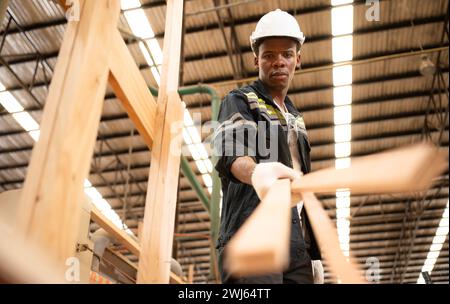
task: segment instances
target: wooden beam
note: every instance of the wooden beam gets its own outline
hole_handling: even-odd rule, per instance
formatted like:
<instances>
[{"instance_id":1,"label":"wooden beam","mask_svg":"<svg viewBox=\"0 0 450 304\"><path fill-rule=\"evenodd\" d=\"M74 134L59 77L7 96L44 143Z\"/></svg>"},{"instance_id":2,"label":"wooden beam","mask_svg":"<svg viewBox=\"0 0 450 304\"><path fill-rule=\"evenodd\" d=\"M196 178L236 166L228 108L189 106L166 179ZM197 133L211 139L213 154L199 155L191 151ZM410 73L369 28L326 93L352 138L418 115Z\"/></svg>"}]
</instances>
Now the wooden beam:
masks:
<instances>
[{"instance_id":1,"label":"wooden beam","mask_svg":"<svg viewBox=\"0 0 450 304\"><path fill-rule=\"evenodd\" d=\"M152 160L150 171L144 218L143 233L141 242L142 254L139 262L137 283L169 283L170 264L172 255L172 249L180 160L184 107L177 92L178 86L181 32L183 11L183 0L169 0L167 2L163 61L158 99L156 121L157 131L155 135L154 147L152 151Z\"/></svg>"},{"instance_id":2,"label":"wooden beam","mask_svg":"<svg viewBox=\"0 0 450 304\"><path fill-rule=\"evenodd\" d=\"M57 284L70 283L65 280L64 275L64 269L61 264L57 264L54 260L50 259L46 253L40 248L16 235L12 235L7 227L0 223L0 284L8 283L19 284Z\"/></svg>"},{"instance_id":3,"label":"wooden beam","mask_svg":"<svg viewBox=\"0 0 450 304\"><path fill-rule=\"evenodd\" d=\"M362 271L354 261L353 257L351 256L347 259L340 248L337 231L334 224L329 218L327 213L322 206L313 193L301 193L304 201L304 206L310 220L311 225L319 246L323 254L332 273L337 276L341 283L348 284L359 284L366 283L360 275Z\"/></svg>"},{"instance_id":4,"label":"wooden beam","mask_svg":"<svg viewBox=\"0 0 450 304\"><path fill-rule=\"evenodd\" d=\"M190 264L188 267L188 276L187 281L190 285L191 284L193 283L194 275L194 264Z\"/></svg>"},{"instance_id":5,"label":"wooden beam","mask_svg":"<svg viewBox=\"0 0 450 304\"><path fill-rule=\"evenodd\" d=\"M258 275L281 271L289 265L289 250L291 203L290 182L287 178L283 180L279 180L274 184L255 210L244 223L234 236L226 247L225 257L225 266L229 272L235 276Z\"/></svg>"},{"instance_id":6,"label":"wooden beam","mask_svg":"<svg viewBox=\"0 0 450 304\"><path fill-rule=\"evenodd\" d=\"M30 242L39 244L59 263L65 263L66 259L74 255L82 202L84 198L83 183L88 174L99 124L109 69L111 41L113 32L116 28L120 10L119 0L86 1L80 0L80 20L68 22L42 118L40 138L33 151L21 199L19 217L18 233Z\"/></svg>"},{"instance_id":7,"label":"wooden beam","mask_svg":"<svg viewBox=\"0 0 450 304\"><path fill-rule=\"evenodd\" d=\"M156 102L138 68L119 32L116 30L113 37L113 46L111 50L114 60L111 61L109 78L109 82L115 94L119 99L145 142L151 151L155 132L156 110Z\"/></svg>"},{"instance_id":8,"label":"wooden beam","mask_svg":"<svg viewBox=\"0 0 450 304\"><path fill-rule=\"evenodd\" d=\"M443 153L442 153L433 145L423 143L388 151L354 159L350 167L342 169L328 168L316 171L305 175L301 178L292 182L292 191L294 195L303 192L313 192L317 193L328 192L334 192L338 189L345 188L349 189L353 194L362 193L380 193L401 192L418 191L428 189L432 182L432 179L437 176L448 167L448 161ZM295 199L293 203L297 202Z\"/></svg>"}]
</instances>

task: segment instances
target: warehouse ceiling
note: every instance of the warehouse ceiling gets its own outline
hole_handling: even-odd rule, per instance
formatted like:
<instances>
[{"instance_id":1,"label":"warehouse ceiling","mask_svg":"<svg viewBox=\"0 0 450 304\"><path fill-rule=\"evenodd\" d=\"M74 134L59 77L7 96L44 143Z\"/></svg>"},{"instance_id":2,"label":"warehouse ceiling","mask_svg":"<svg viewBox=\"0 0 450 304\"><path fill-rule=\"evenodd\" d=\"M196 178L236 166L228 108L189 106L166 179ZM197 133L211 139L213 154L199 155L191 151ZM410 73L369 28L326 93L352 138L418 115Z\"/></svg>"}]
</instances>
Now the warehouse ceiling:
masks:
<instances>
[{"instance_id":1,"label":"warehouse ceiling","mask_svg":"<svg viewBox=\"0 0 450 304\"><path fill-rule=\"evenodd\" d=\"M352 76L351 157L357 157L428 139L447 152L449 143L448 102L449 45L448 34L448 0L381 0L380 4L379 21L367 21L365 1L354 1ZM257 76L248 38L262 14L277 8L286 10L297 18L307 38L301 54L302 66L296 73L289 95L304 116L312 147L312 171L335 165L331 5L329 0L276 1L186 0L179 86L210 85L222 98L231 90L252 81ZM448 169L427 193L410 193L391 195L352 195L350 207L350 250L369 275L375 260L380 266L380 283L416 283L428 255L444 211L448 205ZM11 0L0 27L0 82L20 103L39 124L67 22L63 10L56 2L47 0ZM151 153L109 87L105 99L89 180L135 234L143 215ZM186 273L189 265L194 264L196 282L211 282L210 261L210 216L185 176L180 175L175 236L174 255ZM21 188L25 179L34 141L30 135L4 107L0 106L0 192ZM158 85L123 14L118 25L129 48L149 87ZM163 44L166 1L140 1L161 48ZM198 126L211 120L211 96L198 93L182 97L192 115L201 114ZM448 231L431 274L432 283L449 283ZM336 220L336 195L320 195L321 200L331 219ZM188 152L187 158L205 192L209 193L198 167ZM436 73L424 73L424 54L436 68ZM337 280L329 272L325 262L326 282L334 284ZM115 249L136 262L134 257L118 244Z\"/></svg>"}]
</instances>

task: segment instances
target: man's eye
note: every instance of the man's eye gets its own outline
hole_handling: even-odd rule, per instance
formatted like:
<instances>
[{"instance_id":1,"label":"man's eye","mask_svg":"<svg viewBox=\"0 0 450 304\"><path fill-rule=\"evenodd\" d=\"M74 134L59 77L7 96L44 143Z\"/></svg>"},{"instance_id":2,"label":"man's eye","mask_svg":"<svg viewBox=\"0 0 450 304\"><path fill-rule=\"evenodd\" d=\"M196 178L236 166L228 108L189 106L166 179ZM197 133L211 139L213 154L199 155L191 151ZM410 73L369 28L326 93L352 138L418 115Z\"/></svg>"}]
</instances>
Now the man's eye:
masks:
<instances>
[{"instance_id":1,"label":"man's eye","mask_svg":"<svg viewBox=\"0 0 450 304\"><path fill-rule=\"evenodd\" d=\"M293 54L291 53L285 53L285 57L288 58L294 57L293 56Z\"/></svg>"}]
</instances>

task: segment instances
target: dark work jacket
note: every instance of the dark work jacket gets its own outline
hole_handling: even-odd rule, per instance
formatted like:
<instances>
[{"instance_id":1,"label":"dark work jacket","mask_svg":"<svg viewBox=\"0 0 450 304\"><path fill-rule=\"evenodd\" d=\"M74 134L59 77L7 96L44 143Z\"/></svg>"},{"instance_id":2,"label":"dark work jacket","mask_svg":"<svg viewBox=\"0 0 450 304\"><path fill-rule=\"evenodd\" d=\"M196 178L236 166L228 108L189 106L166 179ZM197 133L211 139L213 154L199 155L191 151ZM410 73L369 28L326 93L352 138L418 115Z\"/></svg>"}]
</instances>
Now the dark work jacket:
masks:
<instances>
[{"instance_id":1,"label":"dark work jacket","mask_svg":"<svg viewBox=\"0 0 450 304\"><path fill-rule=\"evenodd\" d=\"M223 197L220 231L216 247L220 253L229 240L258 205L260 201L253 187L237 180L231 173L231 165L239 156L251 156L257 163L277 161L289 167L293 167L291 156L287 140L287 128L285 118L278 109L270 95L261 81L257 80L253 84L232 91L226 96L221 104L218 119L219 125L216 129L213 139L215 149L218 156L218 160L215 167L221 177ZM305 174L311 171L310 152L311 148L302 117L288 97L286 97L285 104L289 112L296 117L296 121L299 125L298 132L298 145L302 172ZM305 251L305 243L300 229L297 208L292 207L292 223L290 253L291 262L302 258ZM306 229L311 241L308 252L312 260L322 259L307 216L305 218ZM230 144L241 144L245 147L244 151L226 151ZM262 142L266 144L262 149ZM271 141L271 137L276 139Z\"/></svg>"}]
</instances>

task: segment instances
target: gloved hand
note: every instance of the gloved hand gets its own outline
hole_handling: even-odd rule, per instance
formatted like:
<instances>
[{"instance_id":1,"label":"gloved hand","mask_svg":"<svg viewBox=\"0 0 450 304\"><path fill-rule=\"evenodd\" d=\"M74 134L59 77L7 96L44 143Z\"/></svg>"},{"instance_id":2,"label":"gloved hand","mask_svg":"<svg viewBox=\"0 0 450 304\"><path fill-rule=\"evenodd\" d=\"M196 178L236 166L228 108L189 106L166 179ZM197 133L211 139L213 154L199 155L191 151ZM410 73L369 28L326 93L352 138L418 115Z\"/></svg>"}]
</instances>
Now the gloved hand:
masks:
<instances>
[{"instance_id":1,"label":"gloved hand","mask_svg":"<svg viewBox=\"0 0 450 304\"><path fill-rule=\"evenodd\" d=\"M312 266L313 272L314 284L324 284L324 271L323 266L321 260L312 260Z\"/></svg>"},{"instance_id":2,"label":"gloved hand","mask_svg":"<svg viewBox=\"0 0 450 304\"><path fill-rule=\"evenodd\" d=\"M292 180L301 177L301 173L297 171L278 162L268 162L266 163L260 163L256 165L251 177L252 184L259 198L263 199L267 192L276 180L284 178L288 178Z\"/></svg>"}]
</instances>

